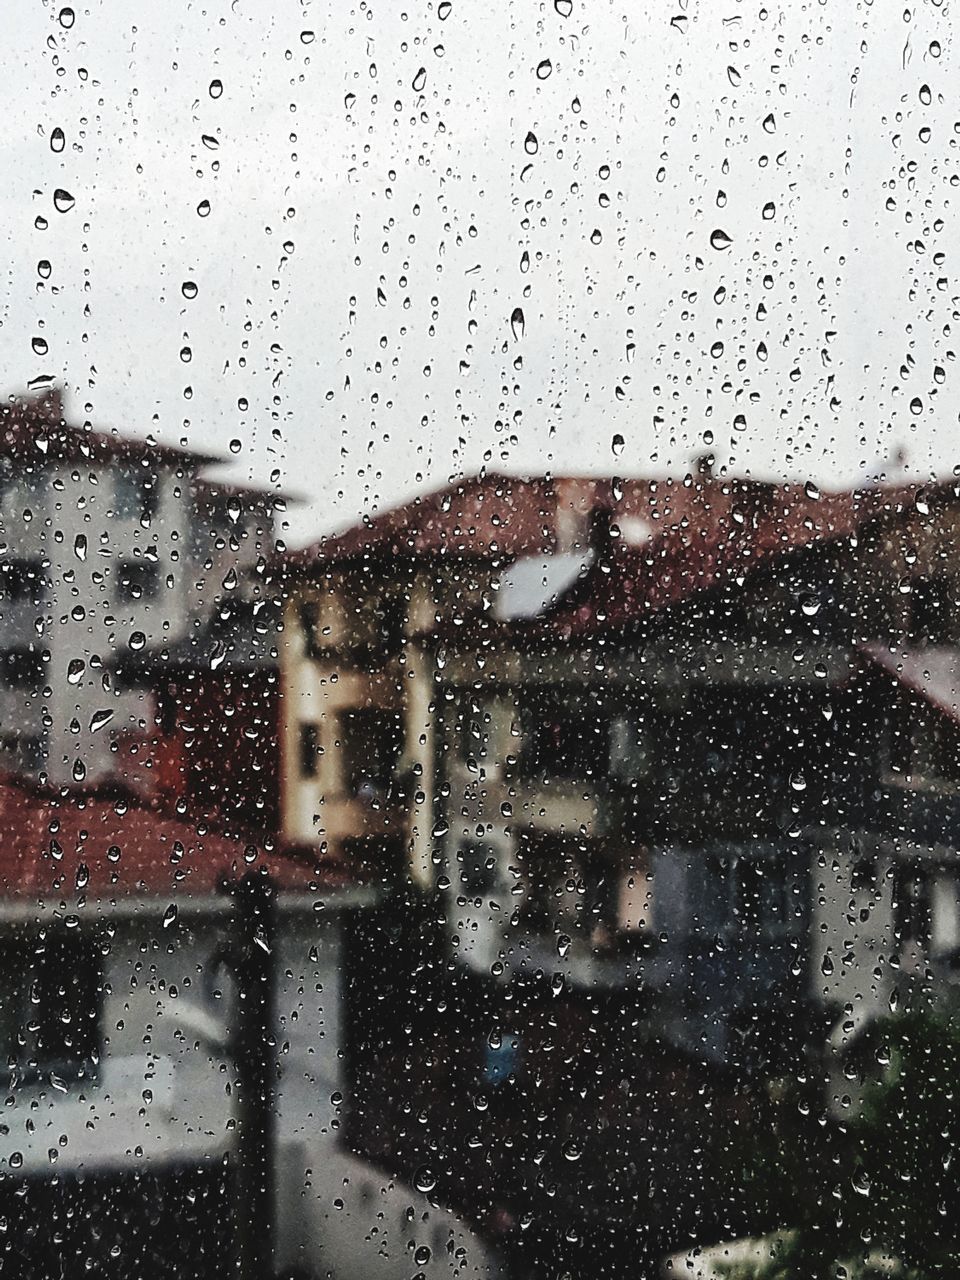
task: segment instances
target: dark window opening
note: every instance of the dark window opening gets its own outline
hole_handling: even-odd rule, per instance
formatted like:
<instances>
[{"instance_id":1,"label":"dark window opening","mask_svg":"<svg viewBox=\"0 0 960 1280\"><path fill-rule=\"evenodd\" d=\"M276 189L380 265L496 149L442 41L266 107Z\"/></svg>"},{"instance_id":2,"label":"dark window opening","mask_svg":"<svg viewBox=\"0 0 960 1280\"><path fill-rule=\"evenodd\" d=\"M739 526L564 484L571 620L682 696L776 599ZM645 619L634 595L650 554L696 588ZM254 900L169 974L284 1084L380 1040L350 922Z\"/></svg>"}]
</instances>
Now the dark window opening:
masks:
<instances>
[{"instance_id":1,"label":"dark window opening","mask_svg":"<svg viewBox=\"0 0 960 1280\"><path fill-rule=\"evenodd\" d=\"M13 603L27 603L39 606L45 595L45 583L40 559L10 558L0 562L0 598Z\"/></svg>"},{"instance_id":2,"label":"dark window opening","mask_svg":"<svg viewBox=\"0 0 960 1280\"><path fill-rule=\"evenodd\" d=\"M463 844L457 849L458 877L461 888L466 894L480 894L490 892L493 888L496 881L497 862L493 851L490 846L484 843L471 841Z\"/></svg>"},{"instance_id":3,"label":"dark window opening","mask_svg":"<svg viewBox=\"0 0 960 1280\"><path fill-rule=\"evenodd\" d=\"M303 777L313 778L317 776L319 767L319 758L322 752L319 740L319 727L315 724L301 724L300 729L299 746L300 772Z\"/></svg>"},{"instance_id":4,"label":"dark window opening","mask_svg":"<svg viewBox=\"0 0 960 1280\"><path fill-rule=\"evenodd\" d=\"M917 869L901 868L896 878L894 906L895 930L899 943L918 943L925 946L929 943L931 930L931 911L930 888L926 875Z\"/></svg>"},{"instance_id":5,"label":"dark window opening","mask_svg":"<svg viewBox=\"0 0 960 1280\"><path fill-rule=\"evenodd\" d=\"M353 796L371 801L381 799L389 792L396 780L402 741L400 714L396 712L370 708L363 708L344 713L341 717L341 742L346 787Z\"/></svg>"},{"instance_id":6,"label":"dark window opening","mask_svg":"<svg viewBox=\"0 0 960 1280\"><path fill-rule=\"evenodd\" d=\"M45 655L44 651L31 648L18 648L9 650L0 655L0 676L9 687L25 689L37 689L41 684L43 679Z\"/></svg>"},{"instance_id":7,"label":"dark window opening","mask_svg":"<svg viewBox=\"0 0 960 1280\"><path fill-rule=\"evenodd\" d=\"M121 600L131 601L155 597L158 592L160 579L159 566L153 562L141 560L121 561L118 571L118 595Z\"/></svg>"},{"instance_id":8,"label":"dark window opening","mask_svg":"<svg viewBox=\"0 0 960 1280\"><path fill-rule=\"evenodd\" d=\"M158 508L158 493L157 476L147 471L130 467L120 467L115 473L115 512L117 516L128 519L149 520L155 515Z\"/></svg>"},{"instance_id":9,"label":"dark window opening","mask_svg":"<svg viewBox=\"0 0 960 1280\"><path fill-rule=\"evenodd\" d=\"M912 636L921 643L942 644L950 643L955 637L955 629L952 624L952 615L949 585L946 579L941 577L919 578L912 583L910 628Z\"/></svg>"},{"instance_id":10,"label":"dark window opening","mask_svg":"<svg viewBox=\"0 0 960 1280\"><path fill-rule=\"evenodd\" d=\"M578 716L558 692L529 694L521 710L523 742L520 754L520 774L527 779L576 779L593 777L599 770L604 771L609 757L609 728L605 720L598 716L588 719Z\"/></svg>"},{"instance_id":11,"label":"dark window opening","mask_svg":"<svg viewBox=\"0 0 960 1280\"><path fill-rule=\"evenodd\" d=\"M40 1073L52 1073L65 1078L89 1075L99 1057L100 1039L101 970L99 950L94 939L54 933L25 944L9 944L3 947L0 986L0 1053L3 1067L23 1080Z\"/></svg>"}]
</instances>

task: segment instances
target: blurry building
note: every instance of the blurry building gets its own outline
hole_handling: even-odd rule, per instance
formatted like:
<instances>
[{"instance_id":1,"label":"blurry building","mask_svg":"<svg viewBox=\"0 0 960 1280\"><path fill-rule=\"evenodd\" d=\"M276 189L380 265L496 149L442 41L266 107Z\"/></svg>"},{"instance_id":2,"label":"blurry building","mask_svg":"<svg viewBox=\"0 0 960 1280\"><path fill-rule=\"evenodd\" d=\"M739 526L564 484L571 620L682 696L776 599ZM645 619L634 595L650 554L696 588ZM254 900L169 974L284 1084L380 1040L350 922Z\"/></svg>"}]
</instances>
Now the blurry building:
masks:
<instances>
[{"instance_id":1,"label":"blurry building","mask_svg":"<svg viewBox=\"0 0 960 1280\"><path fill-rule=\"evenodd\" d=\"M346 853L359 864L375 862L382 871L409 873L423 889L432 886L439 739L435 735L435 706L446 639L495 614L503 574L522 557L544 564L550 576L538 589L545 602L572 584L591 562L598 527L611 509L617 512L625 539L643 539L647 532L647 481L628 481L612 490L610 481L571 477L517 478L489 473L423 496L300 551L287 554L278 568L284 598L282 770L282 827L286 840Z\"/></svg>"},{"instance_id":2,"label":"blurry building","mask_svg":"<svg viewBox=\"0 0 960 1280\"><path fill-rule=\"evenodd\" d=\"M192 644L209 669L217 669L216 641L231 610L255 614L261 601L260 570L274 550L275 494L223 485L202 476L215 458L66 422L59 391L12 398L0 408L0 762L7 769L57 784L93 784L108 778L140 776L139 786L151 785L152 749L159 706L150 682L165 654L175 651L182 657Z\"/></svg>"},{"instance_id":3,"label":"blurry building","mask_svg":"<svg viewBox=\"0 0 960 1280\"><path fill-rule=\"evenodd\" d=\"M276 1030L262 1045L271 1092L276 1177L272 1218L276 1274L390 1279L405 1248L426 1277L448 1276L451 1265L494 1276L486 1249L467 1228L412 1187L385 1177L346 1149L341 1139L341 1115L350 1101L350 1066L344 1009L345 949L355 913L366 914L372 899L335 863L274 857L124 797L76 793L2 779L0 790L0 954L0 1072L7 1086L0 1132L0 1214L6 1227L0 1249L4 1270L19 1276L126 1277L136 1274L233 1276L238 1232L234 1182L239 1126L237 930L228 882L269 873L277 919L270 964L276 1004Z\"/></svg>"}]
</instances>

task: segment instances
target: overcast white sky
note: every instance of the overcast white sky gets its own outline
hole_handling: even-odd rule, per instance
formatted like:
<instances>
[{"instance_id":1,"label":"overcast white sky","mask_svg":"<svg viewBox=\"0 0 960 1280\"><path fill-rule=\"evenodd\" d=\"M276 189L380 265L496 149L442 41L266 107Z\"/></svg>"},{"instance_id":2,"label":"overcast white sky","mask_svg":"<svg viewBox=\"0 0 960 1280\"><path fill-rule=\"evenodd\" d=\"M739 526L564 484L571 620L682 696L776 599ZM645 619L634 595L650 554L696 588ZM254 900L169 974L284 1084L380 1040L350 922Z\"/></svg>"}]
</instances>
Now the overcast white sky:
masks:
<instances>
[{"instance_id":1,"label":"overcast white sky","mask_svg":"<svg viewBox=\"0 0 960 1280\"><path fill-rule=\"evenodd\" d=\"M955 334L960 69L946 0L793 0L781 6L718 0L610 4L603 0L516 0L431 2L107 0L67 11L58 2L8 6L1 145L4 248L0 348L8 391L44 373L65 381L75 416L224 452L238 478L281 483L311 500L290 515L292 544L485 463L507 470L642 473L682 469L710 431L719 461L757 474L851 480L899 441L918 472L949 472L960 458ZM76 200L66 213L54 207L57 188ZM718 229L732 241L724 250L710 244Z\"/></svg>"}]
</instances>

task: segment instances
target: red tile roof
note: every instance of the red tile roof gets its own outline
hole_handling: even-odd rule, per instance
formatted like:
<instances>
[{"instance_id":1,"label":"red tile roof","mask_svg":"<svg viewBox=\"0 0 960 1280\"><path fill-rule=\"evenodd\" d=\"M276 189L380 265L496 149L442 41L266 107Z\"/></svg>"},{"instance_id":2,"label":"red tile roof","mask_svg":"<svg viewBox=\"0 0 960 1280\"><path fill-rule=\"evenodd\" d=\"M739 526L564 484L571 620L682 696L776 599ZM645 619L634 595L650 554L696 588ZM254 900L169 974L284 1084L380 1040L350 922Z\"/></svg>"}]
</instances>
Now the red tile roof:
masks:
<instances>
[{"instance_id":1,"label":"red tile roof","mask_svg":"<svg viewBox=\"0 0 960 1280\"><path fill-rule=\"evenodd\" d=\"M919 485L821 494L812 486L788 485L753 490L712 482L691 486L694 502L679 521L675 519L641 547L624 547L614 538L609 551L559 602L545 623L552 632L570 638L640 622L654 612L741 577L779 557L817 543L851 536L874 519L904 511L916 503Z\"/></svg>"},{"instance_id":2,"label":"red tile roof","mask_svg":"<svg viewBox=\"0 0 960 1280\"><path fill-rule=\"evenodd\" d=\"M19 395L9 397L0 406L0 456L13 456L20 462L36 462L38 466L47 460L66 460L82 462L106 461L117 458L158 460L170 464L181 463L187 472L220 461L217 457L154 443L150 441L68 424L63 417L62 395L58 388L52 388L35 396Z\"/></svg>"},{"instance_id":3,"label":"red tile roof","mask_svg":"<svg viewBox=\"0 0 960 1280\"><path fill-rule=\"evenodd\" d=\"M110 902L126 898L167 899L206 896L216 893L224 879L235 879L265 867L281 889L306 892L336 887L344 881L335 869L265 852L210 832L205 834L185 822L123 798L45 791L8 778L0 781L0 899L76 901L81 895L90 901Z\"/></svg>"}]
</instances>

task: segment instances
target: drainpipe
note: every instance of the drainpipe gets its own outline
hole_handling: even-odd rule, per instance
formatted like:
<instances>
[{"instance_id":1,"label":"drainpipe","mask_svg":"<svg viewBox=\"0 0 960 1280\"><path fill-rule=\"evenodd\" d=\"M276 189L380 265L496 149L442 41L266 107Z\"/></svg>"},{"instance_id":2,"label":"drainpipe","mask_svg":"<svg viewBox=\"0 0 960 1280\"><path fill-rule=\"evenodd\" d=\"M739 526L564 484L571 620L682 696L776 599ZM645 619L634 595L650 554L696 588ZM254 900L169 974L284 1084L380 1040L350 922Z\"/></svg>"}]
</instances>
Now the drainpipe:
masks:
<instances>
[{"instance_id":1,"label":"drainpipe","mask_svg":"<svg viewBox=\"0 0 960 1280\"><path fill-rule=\"evenodd\" d=\"M276 919L274 886L267 875L249 873L230 887L235 901L235 951L233 959L238 1001L236 1037L233 1049L237 1085L236 1228L239 1280L268 1280L274 1273L275 1165L275 971Z\"/></svg>"}]
</instances>

